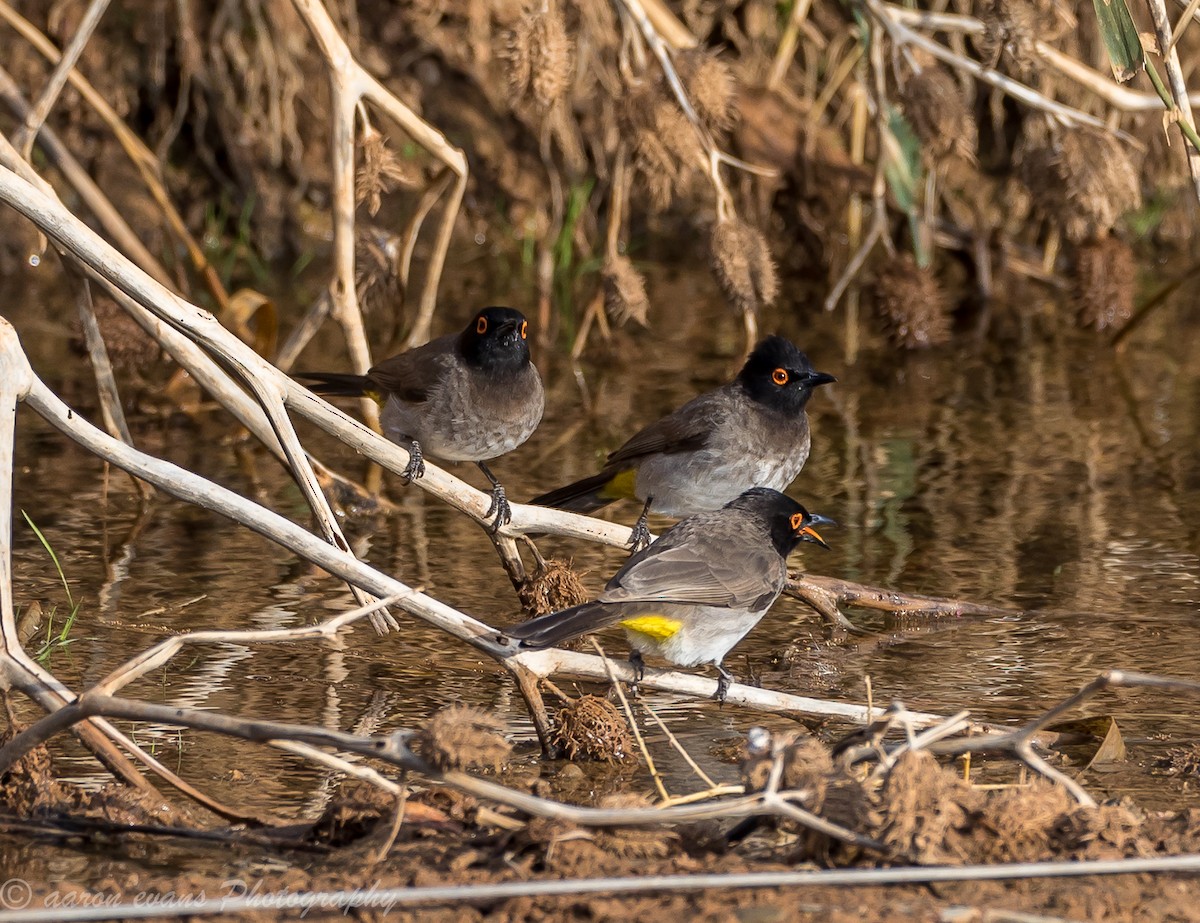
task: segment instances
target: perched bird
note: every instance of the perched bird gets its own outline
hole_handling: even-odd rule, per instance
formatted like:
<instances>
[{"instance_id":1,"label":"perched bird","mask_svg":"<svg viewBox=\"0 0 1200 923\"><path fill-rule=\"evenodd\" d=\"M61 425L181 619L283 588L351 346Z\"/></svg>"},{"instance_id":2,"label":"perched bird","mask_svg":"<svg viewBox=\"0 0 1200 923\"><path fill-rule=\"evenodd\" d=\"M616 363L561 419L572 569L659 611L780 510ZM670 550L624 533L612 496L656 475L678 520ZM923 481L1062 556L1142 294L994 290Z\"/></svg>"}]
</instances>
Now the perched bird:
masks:
<instances>
[{"instance_id":1,"label":"perched bird","mask_svg":"<svg viewBox=\"0 0 1200 923\"><path fill-rule=\"evenodd\" d=\"M521 312L507 307L488 307L481 310L460 334L444 336L381 362L363 375L318 372L300 373L296 377L317 382L312 388L317 394L343 396L368 396L382 404L381 423L387 439L409 446L410 460L402 476L411 481L424 476L424 455L447 461L474 461L493 486L492 503L486 516L494 516L492 532L511 520L511 511L503 488L484 462L522 445L538 426L544 411L544 390L540 375L530 359L527 320Z\"/></svg>"},{"instance_id":2,"label":"perched bird","mask_svg":"<svg viewBox=\"0 0 1200 923\"><path fill-rule=\"evenodd\" d=\"M538 617L504 630L503 635L520 641L522 647L545 648L614 625L624 628L632 649L630 661L640 679L643 654L653 654L684 668L711 662L720 676L716 698L723 702L733 677L722 665L723 658L760 620L782 592L787 581L786 558L801 542L812 542L828 547L813 526L833 521L807 512L803 506L774 489L758 487L748 490L717 511L702 512L682 520L651 545L631 556L595 601Z\"/></svg>"},{"instance_id":3,"label":"perched bird","mask_svg":"<svg viewBox=\"0 0 1200 923\"><path fill-rule=\"evenodd\" d=\"M602 472L532 499L531 503L588 513L621 498L637 498L645 504L630 540L636 550L649 541L647 518L651 508L662 514L679 517L718 509L754 485L784 490L798 474L809 456L810 436L805 407L815 387L836 381L834 376L814 370L806 355L784 337L770 336L758 343L733 381L697 397L637 433L609 456Z\"/></svg>"}]
</instances>

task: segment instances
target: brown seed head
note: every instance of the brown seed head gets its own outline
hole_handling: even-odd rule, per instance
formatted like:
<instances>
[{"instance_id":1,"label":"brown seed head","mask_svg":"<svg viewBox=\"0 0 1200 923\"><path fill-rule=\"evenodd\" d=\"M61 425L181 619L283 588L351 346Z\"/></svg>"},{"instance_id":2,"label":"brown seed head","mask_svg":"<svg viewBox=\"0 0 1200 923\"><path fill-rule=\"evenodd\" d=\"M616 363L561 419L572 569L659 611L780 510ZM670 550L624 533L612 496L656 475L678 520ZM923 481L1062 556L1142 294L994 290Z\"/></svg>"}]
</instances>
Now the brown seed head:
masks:
<instances>
[{"instance_id":1,"label":"brown seed head","mask_svg":"<svg viewBox=\"0 0 1200 923\"><path fill-rule=\"evenodd\" d=\"M402 237L384 228L360 222L355 229L355 275L356 293L364 314L385 312L391 314L396 312L402 307L404 294L399 275L399 259L402 249Z\"/></svg>"},{"instance_id":2,"label":"brown seed head","mask_svg":"<svg viewBox=\"0 0 1200 923\"><path fill-rule=\"evenodd\" d=\"M907 349L926 348L943 344L950 339L950 320L945 296L936 278L929 270L919 268L910 254L899 254L880 269L876 277L875 292L878 312L884 322L888 335L895 344Z\"/></svg>"},{"instance_id":3,"label":"brown seed head","mask_svg":"<svg viewBox=\"0 0 1200 923\"><path fill-rule=\"evenodd\" d=\"M714 51L702 47L680 53L677 62L677 69L687 91L687 95L701 120L710 131L719 132L728 129L733 123L735 114L734 101L736 90L736 82L731 69Z\"/></svg>"},{"instance_id":4,"label":"brown seed head","mask_svg":"<svg viewBox=\"0 0 1200 923\"><path fill-rule=\"evenodd\" d=\"M1136 266L1132 250L1126 242L1110 235L1099 239L1086 242L1079 247L1075 263L1075 299L1079 323L1083 326L1100 331L1123 326L1133 315L1136 275Z\"/></svg>"},{"instance_id":5,"label":"brown seed head","mask_svg":"<svg viewBox=\"0 0 1200 923\"><path fill-rule=\"evenodd\" d=\"M713 269L729 300L736 309L743 312L755 312L760 306L772 303L778 295L779 287L777 271L764 235L758 229L739 219L731 219L714 225L710 244Z\"/></svg>"},{"instance_id":6,"label":"brown seed head","mask_svg":"<svg viewBox=\"0 0 1200 923\"><path fill-rule=\"evenodd\" d=\"M473 766L488 766L498 769L511 750L511 745L501 734L502 722L492 714L472 706L454 705L442 709L427 720L419 732L412 738L411 745L414 752L436 767L443 770L467 768Z\"/></svg>"},{"instance_id":7,"label":"brown seed head","mask_svg":"<svg viewBox=\"0 0 1200 923\"><path fill-rule=\"evenodd\" d=\"M617 708L608 700L594 695L584 695L560 709L555 716L554 743L571 759L593 760L614 763L634 759L634 741L625 719Z\"/></svg>"},{"instance_id":8,"label":"brown seed head","mask_svg":"<svg viewBox=\"0 0 1200 923\"><path fill-rule=\"evenodd\" d=\"M606 262L602 271L602 281L604 289L606 310L616 323L623 324L631 320L642 326L647 326L647 319L650 305L646 291L645 278L633 265L629 259L623 256L618 256Z\"/></svg>"},{"instance_id":9,"label":"brown seed head","mask_svg":"<svg viewBox=\"0 0 1200 923\"><path fill-rule=\"evenodd\" d=\"M974 161L977 142L977 126L964 98L960 85L946 70L936 66L931 66L910 77L902 90L900 101L908 120L920 141L927 161L934 162L954 153L970 161Z\"/></svg>"},{"instance_id":10,"label":"brown seed head","mask_svg":"<svg viewBox=\"0 0 1200 923\"><path fill-rule=\"evenodd\" d=\"M967 825L968 819L982 797L958 776L943 769L928 751L908 751L901 756L890 770L879 794L880 815L878 837L899 855L909 856L923 862L938 863L961 862L969 855L967 847L954 835Z\"/></svg>"},{"instance_id":11,"label":"brown seed head","mask_svg":"<svg viewBox=\"0 0 1200 923\"><path fill-rule=\"evenodd\" d=\"M1123 214L1141 206L1141 194L1138 175L1122 143L1109 132L1081 127L1062 132L1055 147L1056 156L1054 162L1066 194L1068 211L1064 226L1068 238L1076 242L1111 230Z\"/></svg>"},{"instance_id":12,"label":"brown seed head","mask_svg":"<svg viewBox=\"0 0 1200 923\"><path fill-rule=\"evenodd\" d=\"M418 186L419 180L415 172L405 165L387 145L385 136L377 130L369 129L364 135L360 148L360 163L355 179L356 204L365 203L370 214L375 215L381 206L382 195L391 191L398 185L410 189Z\"/></svg>"},{"instance_id":13,"label":"brown seed head","mask_svg":"<svg viewBox=\"0 0 1200 923\"><path fill-rule=\"evenodd\" d=\"M1038 10L1025 0L985 0L978 11L986 29L980 40L981 58L991 68L999 67L1026 81L1034 80L1043 66L1035 44L1042 35Z\"/></svg>"},{"instance_id":14,"label":"brown seed head","mask_svg":"<svg viewBox=\"0 0 1200 923\"><path fill-rule=\"evenodd\" d=\"M507 54L509 99L514 106L530 102L544 112L565 96L570 85L573 65L573 49L560 11L552 6L546 11L532 10L520 19L512 33Z\"/></svg>"},{"instance_id":15,"label":"brown seed head","mask_svg":"<svg viewBox=\"0 0 1200 923\"><path fill-rule=\"evenodd\" d=\"M587 601L589 596L579 577L572 568L572 562L563 558L551 557L524 581L518 592L525 611L535 616L555 612Z\"/></svg>"}]
</instances>

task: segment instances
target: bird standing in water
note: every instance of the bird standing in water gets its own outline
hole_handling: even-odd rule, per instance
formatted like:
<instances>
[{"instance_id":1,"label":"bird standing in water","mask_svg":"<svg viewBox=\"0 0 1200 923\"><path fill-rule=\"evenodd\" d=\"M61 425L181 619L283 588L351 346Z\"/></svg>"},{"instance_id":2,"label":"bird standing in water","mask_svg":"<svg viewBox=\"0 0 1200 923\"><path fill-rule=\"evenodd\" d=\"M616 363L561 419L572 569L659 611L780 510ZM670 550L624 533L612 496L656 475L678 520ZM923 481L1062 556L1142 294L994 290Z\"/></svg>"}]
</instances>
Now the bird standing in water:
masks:
<instances>
[{"instance_id":1,"label":"bird standing in water","mask_svg":"<svg viewBox=\"0 0 1200 923\"><path fill-rule=\"evenodd\" d=\"M803 541L827 546L814 527L833 520L807 511L802 505L772 488L750 489L716 511L700 513L680 521L650 546L632 555L595 601L539 617L504 630L504 636L518 640L523 648L547 648L609 626L623 627L632 649L630 661L640 679L643 654L655 655L683 668L712 663L720 676L715 698L723 702L733 677L723 666L723 658L762 618L787 584L786 557Z\"/></svg>"},{"instance_id":2,"label":"bird standing in water","mask_svg":"<svg viewBox=\"0 0 1200 923\"><path fill-rule=\"evenodd\" d=\"M521 312L507 307L488 307L481 310L460 334L444 336L379 363L363 375L321 372L299 373L296 377L317 382L311 389L320 395L370 397L382 404L381 423L386 438L409 447L410 459L402 476L411 481L424 476L424 456L447 461L474 461L492 485L492 502L485 516L493 517L492 533L511 520L511 511L503 488L484 462L514 449L525 442L539 425L544 409L544 389L540 375L530 359L527 320Z\"/></svg>"},{"instance_id":3,"label":"bird standing in water","mask_svg":"<svg viewBox=\"0 0 1200 923\"><path fill-rule=\"evenodd\" d=\"M770 336L758 343L733 381L697 397L641 430L610 455L599 473L537 497L531 503L589 513L621 498L636 498L645 504L630 539L636 551L649 541L647 518L650 511L677 517L716 510L751 487L760 486L783 490L792 482L808 458L810 447L809 425L805 409L815 387L836 381L834 376L815 370L806 355L784 337Z\"/></svg>"}]
</instances>

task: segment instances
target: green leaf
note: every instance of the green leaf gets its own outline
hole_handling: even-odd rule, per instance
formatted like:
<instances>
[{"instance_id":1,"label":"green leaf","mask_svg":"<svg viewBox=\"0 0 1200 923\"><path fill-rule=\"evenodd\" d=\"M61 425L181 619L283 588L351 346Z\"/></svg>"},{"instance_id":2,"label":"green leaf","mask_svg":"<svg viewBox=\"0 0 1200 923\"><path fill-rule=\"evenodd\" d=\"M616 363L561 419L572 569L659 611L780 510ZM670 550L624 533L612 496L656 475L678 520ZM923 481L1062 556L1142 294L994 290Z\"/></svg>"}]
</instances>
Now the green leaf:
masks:
<instances>
[{"instance_id":1,"label":"green leaf","mask_svg":"<svg viewBox=\"0 0 1200 923\"><path fill-rule=\"evenodd\" d=\"M889 107L888 117L882 142L886 180L897 203L904 212L911 215L916 211L917 191L922 182L920 141L900 110Z\"/></svg>"},{"instance_id":2,"label":"green leaf","mask_svg":"<svg viewBox=\"0 0 1200 923\"><path fill-rule=\"evenodd\" d=\"M908 217L912 235L914 253L919 267L926 268L932 263L932 252L923 227L918 206L918 195L924 181L921 154L921 143L910 124L898 109L889 106L887 121L881 142L884 159L885 178L897 204Z\"/></svg>"},{"instance_id":3,"label":"green leaf","mask_svg":"<svg viewBox=\"0 0 1200 923\"><path fill-rule=\"evenodd\" d=\"M1145 65L1145 55L1138 32L1125 0L1093 0L1101 35L1107 49L1114 78L1121 83L1129 82Z\"/></svg>"}]
</instances>

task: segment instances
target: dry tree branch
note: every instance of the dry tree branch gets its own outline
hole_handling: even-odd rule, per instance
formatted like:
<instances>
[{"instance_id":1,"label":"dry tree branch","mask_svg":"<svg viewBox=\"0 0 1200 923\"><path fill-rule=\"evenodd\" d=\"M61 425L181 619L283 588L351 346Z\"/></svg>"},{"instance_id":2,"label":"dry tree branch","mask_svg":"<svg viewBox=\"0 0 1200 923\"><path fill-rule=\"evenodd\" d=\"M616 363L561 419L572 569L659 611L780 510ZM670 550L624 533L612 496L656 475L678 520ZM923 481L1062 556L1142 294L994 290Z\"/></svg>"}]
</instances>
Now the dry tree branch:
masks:
<instances>
[{"instance_id":1,"label":"dry tree branch","mask_svg":"<svg viewBox=\"0 0 1200 923\"><path fill-rule=\"evenodd\" d=\"M354 190L354 129L357 109L364 98L374 103L416 142L456 174L433 246L415 323L406 342L406 347L418 345L429 338L436 301L437 289L465 191L469 168L464 153L449 143L442 134L402 103L358 63L320 0L293 0L294 6L307 25L328 68L330 82L333 173L333 200L335 277L331 289L333 312L346 336L353 368L362 374L370 367L371 361L354 284L354 225L356 204ZM377 407L366 412L373 425L377 425Z\"/></svg>"},{"instance_id":2,"label":"dry tree branch","mask_svg":"<svg viewBox=\"0 0 1200 923\"><path fill-rule=\"evenodd\" d=\"M895 12L897 8L880 0L862 0L865 7L885 29L897 47L913 46L922 49L943 62L1001 91L1033 108L1048 112L1069 125L1086 125L1105 130L1109 130L1102 119L1052 99L1020 82L953 51L941 44L911 29Z\"/></svg>"},{"instance_id":3,"label":"dry tree branch","mask_svg":"<svg viewBox=\"0 0 1200 923\"><path fill-rule=\"evenodd\" d=\"M1177 47L1172 42L1172 29L1164 0L1147 0L1159 46L1162 52L1174 106L1171 116L1183 123L1181 128L1186 144L1189 170L1198 199L1200 199L1200 147L1196 146L1196 124L1186 83L1181 66ZM1153 67L1147 60L1147 69Z\"/></svg>"},{"instance_id":4,"label":"dry tree branch","mask_svg":"<svg viewBox=\"0 0 1200 923\"><path fill-rule=\"evenodd\" d=\"M166 287L173 287L174 283L164 267L151 253L118 210L50 128L42 126L37 137L38 144L92 213L107 233L133 262ZM29 105L8 72L0 66L0 95L18 118L25 118L30 111Z\"/></svg>"},{"instance_id":5,"label":"dry tree branch","mask_svg":"<svg viewBox=\"0 0 1200 923\"><path fill-rule=\"evenodd\" d=\"M1114 82L1109 76L1086 65L1039 39L1034 41L1034 49L1046 64L1086 89L1114 108L1129 113L1162 111L1162 99L1155 93L1138 91ZM939 13L905 8L886 2L883 7L896 22L923 29L977 35L982 35L986 28L982 20L968 15L944 12ZM1200 105L1200 92L1187 96L1192 105Z\"/></svg>"},{"instance_id":6,"label":"dry tree branch","mask_svg":"<svg viewBox=\"0 0 1200 923\"><path fill-rule=\"evenodd\" d=\"M14 135L14 144L21 153L22 159L29 160L36 137L58 98L68 78L109 4L110 0L91 0L87 7L76 31L37 98Z\"/></svg>"},{"instance_id":7,"label":"dry tree branch","mask_svg":"<svg viewBox=\"0 0 1200 923\"><path fill-rule=\"evenodd\" d=\"M77 69L73 68L68 72L68 81L107 126L132 162L165 218L168 226L185 248L194 267L201 275L214 300L222 311L228 309L228 294L199 244L195 241L171 200L160 175L160 163L153 153L124 122L92 84ZM50 40L4 0L0 0L0 17L48 61L56 64L62 56Z\"/></svg>"},{"instance_id":8,"label":"dry tree branch","mask_svg":"<svg viewBox=\"0 0 1200 923\"><path fill-rule=\"evenodd\" d=\"M1046 763L1032 748L1037 734L1058 718L1099 693L1112 688L1149 688L1200 695L1200 682L1118 670L1111 670L1100 675L1073 694L1021 727L1007 732L960 740L938 742L927 747L932 752L945 755L957 755L968 752L990 752L1009 753L1039 773L1063 785L1082 804L1095 807L1095 801L1077 782Z\"/></svg>"}]
</instances>

